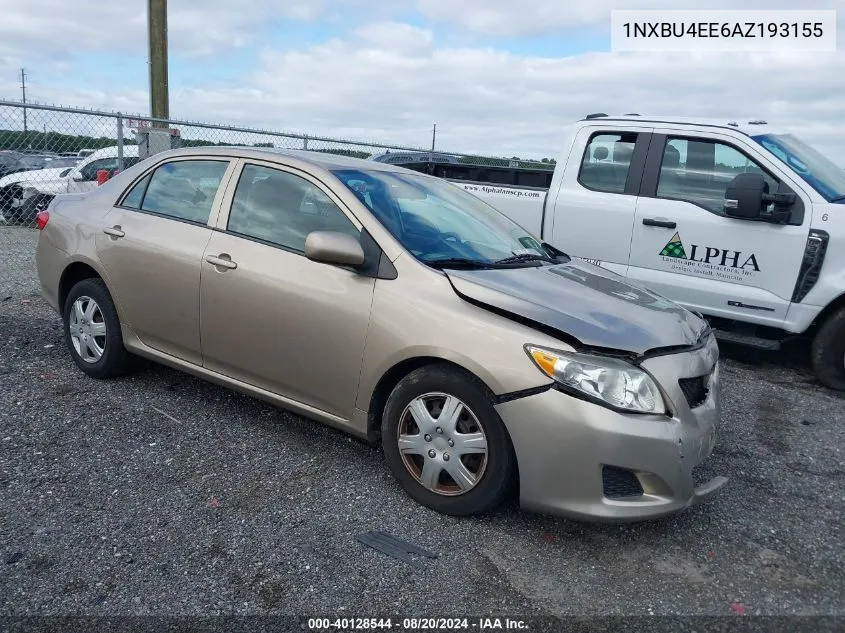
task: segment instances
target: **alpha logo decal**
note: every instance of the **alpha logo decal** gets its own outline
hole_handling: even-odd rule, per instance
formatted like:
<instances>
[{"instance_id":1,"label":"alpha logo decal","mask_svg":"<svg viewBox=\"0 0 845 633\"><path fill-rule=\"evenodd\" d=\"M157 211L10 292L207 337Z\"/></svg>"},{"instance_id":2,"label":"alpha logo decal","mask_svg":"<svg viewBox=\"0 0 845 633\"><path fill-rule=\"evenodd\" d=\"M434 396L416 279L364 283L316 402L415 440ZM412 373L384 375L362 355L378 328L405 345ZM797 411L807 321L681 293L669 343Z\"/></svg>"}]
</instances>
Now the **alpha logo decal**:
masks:
<instances>
[{"instance_id":1,"label":"alpha logo decal","mask_svg":"<svg viewBox=\"0 0 845 633\"><path fill-rule=\"evenodd\" d=\"M687 259L687 256L682 242L678 232L677 231L660 253L661 256L674 258Z\"/></svg>"},{"instance_id":2,"label":"alpha logo decal","mask_svg":"<svg viewBox=\"0 0 845 633\"><path fill-rule=\"evenodd\" d=\"M760 272L760 268L755 254L709 246L703 246L696 244L690 244L689 253L677 231L658 254L664 261L669 264L672 270L688 274L696 274L734 281L745 281L755 273Z\"/></svg>"}]
</instances>

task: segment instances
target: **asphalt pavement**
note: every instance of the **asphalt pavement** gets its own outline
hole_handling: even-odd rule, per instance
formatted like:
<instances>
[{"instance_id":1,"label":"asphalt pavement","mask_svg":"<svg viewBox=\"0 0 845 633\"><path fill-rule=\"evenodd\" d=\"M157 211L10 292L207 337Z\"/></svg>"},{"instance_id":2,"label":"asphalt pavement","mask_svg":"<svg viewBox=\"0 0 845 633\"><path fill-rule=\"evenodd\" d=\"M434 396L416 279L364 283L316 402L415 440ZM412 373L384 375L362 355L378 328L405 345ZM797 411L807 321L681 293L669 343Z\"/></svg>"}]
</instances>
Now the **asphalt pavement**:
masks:
<instances>
[{"instance_id":1,"label":"asphalt pavement","mask_svg":"<svg viewBox=\"0 0 845 633\"><path fill-rule=\"evenodd\" d=\"M729 476L729 484L714 500L664 520L630 525L592 525L522 512L513 503L490 516L461 519L441 516L412 502L389 474L380 451L335 431L250 398L156 365L128 378L99 382L76 370L63 343L59 318L40 297L33 259L36 230L0 226L0 615L134 615L301 614L326 616L579 615L845 615L845 549L843 545L845 494L845 398L814 383L801 353L762 356L723 349L724 410L720 439L708 466L710 473ZM417 568L361 545L356 537L372 529L388 532L438 554Z\"/></svg>"}]
</instances>

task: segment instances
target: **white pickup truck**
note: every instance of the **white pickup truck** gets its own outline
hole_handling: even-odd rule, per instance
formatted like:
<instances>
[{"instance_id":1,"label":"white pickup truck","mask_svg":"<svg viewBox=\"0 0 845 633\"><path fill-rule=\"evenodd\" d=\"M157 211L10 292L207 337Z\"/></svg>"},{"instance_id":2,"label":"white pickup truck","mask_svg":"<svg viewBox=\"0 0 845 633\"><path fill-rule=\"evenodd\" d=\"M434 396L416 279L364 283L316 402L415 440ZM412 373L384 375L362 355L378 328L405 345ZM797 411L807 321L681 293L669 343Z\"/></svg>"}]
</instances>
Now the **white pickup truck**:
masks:
<instances>
[{"instance_id":1,"label":"white pickup truck","mask_svg":"<svg viewBox=\"0 0 845 633\"><path fill-rule=\"evenodd\" d=\"M596 114L574 124L562 136L563 147L548 189L456 180L443 175L493 205L552 246L640 283L709 318L722 340L777 350L785 340L798 336L812 339L812 368L822 384L845 391L845 171L806 143L761 121L740 122Z\"/></svg>"}]
</instances>

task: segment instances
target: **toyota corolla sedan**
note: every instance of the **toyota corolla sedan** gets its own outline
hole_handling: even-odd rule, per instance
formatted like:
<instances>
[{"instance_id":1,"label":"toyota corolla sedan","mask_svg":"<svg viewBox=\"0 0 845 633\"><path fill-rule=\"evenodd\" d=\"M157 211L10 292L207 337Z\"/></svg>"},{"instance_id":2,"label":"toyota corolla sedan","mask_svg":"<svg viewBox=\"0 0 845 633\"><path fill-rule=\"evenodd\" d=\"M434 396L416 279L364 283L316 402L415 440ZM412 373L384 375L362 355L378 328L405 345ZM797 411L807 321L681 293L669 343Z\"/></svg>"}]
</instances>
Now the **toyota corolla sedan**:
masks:
<instances>
[{"instance_id":1,"label":"toyota corolla sedan","mask_svg":"<svg viewBox=\"0 0 845 633\"><path fill-rule=\"evenodd\" d=\"M38 217L37 267L44 297L61 314L68 351L81 372L105 380L134 369L140 356L243 392L382 445L389 467L402 487L417 502L446 514L467 515L491 511L515 490L525 509L589 520L643 520L676 512L716 493L728 480L700 478L697 468L712 452L720 416L718 346L704 319L608 271L574 259L544 243L481 200L442 180L386 164L316 153L242 148L196 148L164 152L137 164L89 193L59 195Z\"/></svg>"}]
</instances>

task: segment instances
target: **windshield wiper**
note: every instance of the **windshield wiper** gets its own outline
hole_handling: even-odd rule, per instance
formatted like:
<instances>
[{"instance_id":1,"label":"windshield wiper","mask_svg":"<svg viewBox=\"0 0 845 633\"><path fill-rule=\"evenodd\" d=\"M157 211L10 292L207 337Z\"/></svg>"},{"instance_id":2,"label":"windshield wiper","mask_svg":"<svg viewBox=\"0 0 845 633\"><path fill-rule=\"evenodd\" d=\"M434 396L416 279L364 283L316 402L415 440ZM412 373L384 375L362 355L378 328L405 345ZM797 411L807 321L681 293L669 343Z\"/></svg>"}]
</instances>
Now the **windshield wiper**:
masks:
<instances>
[{"instance_id":1,"label":"windshield wiper","mask_svg":"<svg viewBox=\"0 0 845 633\"><path fill-rule=\"evenodd\" d=\"M497 265L538 261L542 261L551 263L555 263L553 259L545 255L524 253L507 257L493 262Z\"/></svg>"},{"instance_id":2,"label":"windshield wiper","mask_svg":"<svg viewBox=\"0 0 845 633\"><path fill-rule=\"evenodd\" d=\"M493 263L470 259L464 258L445 258L443 259L429 260L424 263L436 268L464 268L487 269L496 267Z\"/></svg>"}]
</instances>

